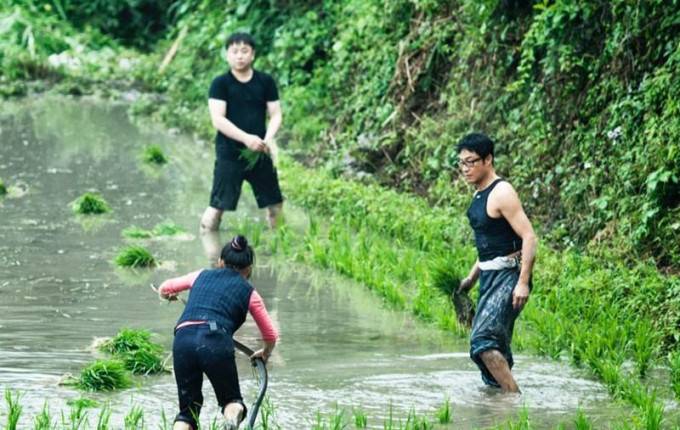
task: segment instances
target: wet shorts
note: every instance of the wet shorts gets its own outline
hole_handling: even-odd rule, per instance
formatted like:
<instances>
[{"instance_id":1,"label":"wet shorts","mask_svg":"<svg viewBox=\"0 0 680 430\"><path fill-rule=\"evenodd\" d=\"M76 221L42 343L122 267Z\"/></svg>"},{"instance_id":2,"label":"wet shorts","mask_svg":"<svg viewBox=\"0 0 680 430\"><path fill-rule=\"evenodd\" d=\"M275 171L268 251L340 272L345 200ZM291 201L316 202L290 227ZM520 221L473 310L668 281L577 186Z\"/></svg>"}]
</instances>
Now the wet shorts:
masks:
<instances>
[{"instance_id":1,"label":"wet shorts","mask_svg":"<svg viewBox=\"0 0 680 430\"><path fill-rule=\"evenodd\" d=\"M189 423L194 429L198 428L197 422L203 405L202 387L204 374L207 376L213 388L221 411L231 402L237 402L245 406L242 399L235 360L233 343L231 335L222 330L211 331L207 324L182 327L176 331L173 346L173 360L174 372L177 385L180 411L174 420Z\"/></svg>"},{"instance_id":2,"label":"wet shorts","mask_svg":"<svg viewBox=\"0 0 680 430\"><path fill-rule=\"evenodd\" d=\"M263 208L282 203L283 199L279 185L277 172L270 157L266 155L260 155L255 165L249 170L247 161L242 159L230 160L218 158L215 162L212 190L210 200L210 206L217 209L231 211L236 210L244 179L251 185L258 207Z\"/></svg>"}]
</instances>

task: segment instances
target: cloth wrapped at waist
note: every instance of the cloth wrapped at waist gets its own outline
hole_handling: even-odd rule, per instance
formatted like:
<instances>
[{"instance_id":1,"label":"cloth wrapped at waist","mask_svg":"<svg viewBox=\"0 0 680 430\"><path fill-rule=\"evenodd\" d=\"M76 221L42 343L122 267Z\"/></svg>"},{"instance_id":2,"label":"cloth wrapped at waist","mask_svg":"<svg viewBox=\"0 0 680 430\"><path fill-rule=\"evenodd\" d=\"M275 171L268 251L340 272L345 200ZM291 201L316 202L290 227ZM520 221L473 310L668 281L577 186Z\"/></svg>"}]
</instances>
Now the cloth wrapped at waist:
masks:
<instances>
[{"instance_id":1,"label":"cloth wrapped at waist","mask_svg":"<svg viewBox=\"0 0 680 430\"><path fill-rule=\"evenodd\" d=\"M483 271L489 271L511 269L516 268L521 266L521 252L517 252L506 256L502 256L496 257L490 260L484 261L480 261L478 264L479 269Z\"/></svg>"}]
</instances>

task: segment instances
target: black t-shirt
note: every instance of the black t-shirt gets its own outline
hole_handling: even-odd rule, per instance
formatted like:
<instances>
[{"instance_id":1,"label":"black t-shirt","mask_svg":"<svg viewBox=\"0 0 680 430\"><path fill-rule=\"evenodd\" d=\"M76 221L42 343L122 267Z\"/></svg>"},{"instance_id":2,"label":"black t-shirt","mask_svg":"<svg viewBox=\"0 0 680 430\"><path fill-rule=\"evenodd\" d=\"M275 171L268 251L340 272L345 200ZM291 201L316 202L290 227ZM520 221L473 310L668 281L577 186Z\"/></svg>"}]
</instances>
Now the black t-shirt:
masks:
<instances>
[{"instance_id":1,"label":"black t-shirt","mask_svg":"<svg viewBox=\"0 0 680 430\"><path fill-rule=\"evenodd\" d=\"M209 98L222 100L226 101L226 118L243 131L264 138L266 131L266 122L267 102L277 101L279 97L275 81L269 74L255 70L253 70L253 77L247 82L243 83L236 79L230 71L215 78L212 82L209 92ZM216 138L216 153L218 158L235 160L239 158L240 152L245 146L240 142L230 138L217 131Z\"/></svg>"}]
</instances>

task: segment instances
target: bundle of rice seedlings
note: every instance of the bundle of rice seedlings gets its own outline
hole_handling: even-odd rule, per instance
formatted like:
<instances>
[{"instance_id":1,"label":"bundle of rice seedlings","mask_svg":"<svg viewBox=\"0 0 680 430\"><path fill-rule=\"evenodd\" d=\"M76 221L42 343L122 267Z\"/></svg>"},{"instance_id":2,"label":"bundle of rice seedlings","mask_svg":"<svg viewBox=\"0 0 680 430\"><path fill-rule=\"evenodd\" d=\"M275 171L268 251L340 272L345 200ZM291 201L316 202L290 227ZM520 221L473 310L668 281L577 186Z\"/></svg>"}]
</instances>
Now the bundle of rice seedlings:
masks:
<instances>
[{"instance_id":1,"label":"bundle of rice seedlings","mask_svg":"<svg viewBox=\"0 0 680 430\"><path fill-rule=\"evenodd\" d=\"M156 265L157 261L147 249L138 245L132 245L126 247L119 252L115 259L116 264L121 267L152 267Z\"/></svg>"},{"instance_id":2,"label":"bundle of rice seedlings","mask_svg":"<svg viewBox=\"0 0 680 430\"><path fill-rule=\"evenodd\" d=\"M84 194L72 203L72 208L75 213L80 214L100 214L110 212L110 208L106 201L102 197L97 194L88 192Z\"/></svg>"},{"instance_id":3,"label":"bundle of rice seedlings","mask_svg":"<svg viewBox=\"0 0 680 430\"><path fill-rule=\"evenodd\" d=\"M141 349L162 349L161 346L150 341L151 334L148 330L140 329L122 328L117 335L110 339L102 343L99 347L101 351L116 355Z\"/></svg>"},{"instance_id":4,"label":"bundle of rice seedlings","mask_svg":"<svg viewBox=\"0 0 680 430\"><path fill-rule=\"evenodd\" d=\"M116 359L111 359L107 360L97 360L83 369L76 385L80 388L87 391L110 391L118 389L129 388L132 384L131 380L123 362Z\"/></svg>"},{"instance_id":5,"label":"bundle of rice seedlings","mask_svg":"<svg viewBox=\"0 0 680 430\"><path fill-rule=\"evenodd\" d=\"M143 156L143 160L147 163L157 164L160 165L164 164L168 162L168 160L159 145L148 145L144 150Z\"/></svg>"},{"instance_id":6,"label":"bundle of rice seedlings","mask_svg":"<svg viewBox=\"0 0 680 430\"><path fill-rule=\"evenodd\" d=\"M164 364L162 355L163 349L161 345L155 343L150 340L151 333L148 330L138 329L122 328L116 336L100 345L99 350L110 353L119 358L124 362L126 368L136 374L150 374L163 372L167 369Z\"/></svg>"},{"instance_id":7,"label":"bundle of rice seedlings","mask_svg":"<svg viewBox=\"0 0 680 430\"><path fill-rule=\"evenodd\" d=\"M151 231L140 228L135 226L132 226L127 228L122 231L122 235L125 237L135 239L147 239L153 237L154 233Z\"/></svg>"},{"instance_id":8,"label":"bundle of rice seedlings","mask_svg":"<svg viewBox=\"0 0 680 430\"><path fill-rule=\"evenodd\" d=\"M121 356L127 369L136 374L143 374L145 375L165 372L167 370L162 356L159 351L147 349L140 349L122 354Z\"/></svg>"},{"instance_id":9,"label":"bundle of rice seedlings","mask_svg":"<svg viewBox=\"0 0 680 430\"><path fill-rule=\"evenodd\" d=\"M157 236L172 236L181 233L185 232L184 228L170 221L166 221L156 225L153 230L153 234Z\"/></svg>"}]
</instances>

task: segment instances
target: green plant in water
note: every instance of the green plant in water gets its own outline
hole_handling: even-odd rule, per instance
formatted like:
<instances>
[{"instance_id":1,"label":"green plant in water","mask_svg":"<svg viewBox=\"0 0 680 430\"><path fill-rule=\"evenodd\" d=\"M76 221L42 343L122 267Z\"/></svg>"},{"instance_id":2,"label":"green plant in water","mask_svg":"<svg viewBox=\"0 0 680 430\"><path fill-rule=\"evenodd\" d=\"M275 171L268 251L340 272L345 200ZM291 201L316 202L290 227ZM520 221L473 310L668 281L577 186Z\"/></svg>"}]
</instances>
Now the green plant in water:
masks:
<instances>
[{"instance_id":1,"label":"green plant in water","mask_svg":"<svg viewBox=\"0 0 680 430\"><path fill-rule=\"evenodd\" d=\"M139 406L134 406L125 417L124 420L125 430L140 430L144 428L144 413L143 409Z\"/></svg>"},{"instance_id":2,"label":"green plant in water","mask_svg":"<svg viewBox=\"0 0 680 430\"><path fill-rule=\"evenodd\" d=\"M90 192L84 194L73 202L72 207L73 211L78 214L101 214L110 212L111 210L106 201L99 195L95 193L88 193Z\"/></svg>"},{"instance_id":3,"label":"green plant in water","mask_svg":"<svg viewBox=\"0 0 680 430\"><path fill-rule=\"evenodd\" d=\"M142 374L146 375L164 372L167 370L163 362L163 358L159 353L154 350L146 349L138 349L140 350L131 351L124 353L121 356L125 364L126 368L135 374Z\"/></svg>"},{"instance_id":4,"label":"green plant in water","mask_svg":"<svg viewBox=\"0 0 680 430\"><path fill-rule=\"evenodd\" d=\"M153 237L153 232L148 230L143 229L135 226L130 227L126 228L121 232L124 237L135 239L147 239Z\"/></svg>"},{"instance_id":5,"label":"green plant in water","mask_svg":"<svg viewBox=\"0 0 680 430\"><path fill-rule=\"evenodd\" d=\"M33 430L51 430L56 426L52 422L47 401L44 401L43 407L41 411L34 419L34 423Z\"/></svg>"},{"instance_id":6,"label":"green plant in water","mask_svg":"<svg viewBox=\"0 0 680 430\"><path fill-rule=\"evenodd\" d=\"M679 350L669 353L668 360L670 369L670 373L671 387L675 395L675 397L680 399L680 350Z\"/></svg>"},{"instance_id":7,"label":"green plant in water","mask_svg":"<svg viewBox=\"0 0 680 430\"><path fill-rule=\"evenodd\" d=\"M4 397L7 405L7 419L6 430L16 430L19 419L22 412L22 406L19 404L21 395L17 393L13 395L11 391L7 388L4 393Z\"/></svg>"},{"instance_id":8,"label":"green plant in water","mask_svg":"<svg viewBox=\"0 0 680 430\"><path fill-rule=\"evenodd\" d=\"M445 400L443 405L437 410L436 415L437 419L440 424L446 424L452 422L452 413L451 404L448 396Z\"/></svg>"},{"instance_id":9,"label":"green plant in water","mask_svg":"<svg viewBox=\"0 0 680 430\"><path fill-rule=\"evenodd\" d=\"M157 236L172 236L181 233L185 232L184 228L170 221L166 221L156 225L152 231L153 234Z\"/></svg>"},{"instance_id":10,"label":"green plant in water","mask_svg":"<svg viewBox=\"0 0 680 430\"><path fill-rule=\"evenodd\" d=\"M70 399L67 401L67 405L74 407L87 408L93 408L99 406L98 402L94 400L86 398L78 398L76 399Z\"/></svg>"},{"instance_id":11,"label":"green plant in water","mask_svg":"<svg viewBox=\"0 0 680 430\"><path fill-rule=\"evenodd\" d=\"M168 160L164 153L159 145L148 145L144 150L143 156L143 160L147 163L160 165L167 164Z\"/></svg>"},{"instance_id":12,"label":"green plant in water","mask_svg":"<svg viewBox=\"0 0 680 430\"><path fill-rule=\"evenodd\" d=\"M111 391L119 389L129 388L132 384L127 369L122 361L114 359L108 360L97 360L83 369L76 385L80 388L87 391Z\"/></svg>"},{"instance_id":13,"label":"green plant in water","mask_svg":"<svg viewBox=\"0 0 680 430\"><path fill-rule=\"evenodd\" d=\"M111 409L107 403L100 412L97 423L96 430L109 430L109 424L111 416Z\"/></svg>"},{"instance_id":14,"label":"green plant in water","mask_svg":"<svg viewBox=\"0 0 680 430\"><path fill-rule=\"evenodd\" d=\"M151 341L151 332L147 330L142 329L122 328L114 337L102 343L99 347L100 350L114 355L142 349L147 349L161 351L161 347Z\"/></svg>"},{"instance_id":15,"label":"green plant in water","mask_svg":"<svg viewBox=\"0 0 680 430\"><path fill-rule=\"evenodd\" d=\"M87 427L87 412L84 411L85 407L81 404L72 405L70 410L68 420L67 420L62 410L61 417L61 428L71 430L79 430L83 426Z\"/></svg>"},{"instance_id":16,"label":"green plant in water","mask_svg":"<svg viewBox=\"0 0 680 430\"><path fill-rule=\"evenodd\" d=\"M574 423L576 430L592 430L593 428L592 422L590 421L583 411L579 408L577 415L574 421Z\"/></svg>"},{"instance_id":17,"label":"green plant in water","mask_svg":"<svg viewBox=\"0 0 680 430\"><path fill-rule=\"evenodd\" d=\"M650 365L652 359L655 354L655 348L658 342L655 330L649 320L645 319L637 322L633 336L633 354L635 361L635 366L639 376L644 378Z\"/></svg>"},{"instance_id":18,"label":"green plant in water","mask_svg":"<svg viewBox=\"0 0 680 430\"><path fill-rule=\"evenodd\" d=\"M361 409L359 408L353 408L352 412L353 414L355 427L358 428L363 429L367 427L367 422L368 422L366 413Z\"/></svg>"},{"instance_id":19,"label":"green plant in water","mask_svg":"<svg viewBox=\"0 0 680 430\"><path fill-rule=\"evenodd\" d=\"M2 179L0 177L0 196L7 194L7 189Z\"/></svg>"},{"instance_id":20,"label":"green plant in water","mask_svg":"<svg viewBox=\"0 0 680 430\"><path fill-rule=\"evenodd\" d=\"M147 249L139 245L132 245L126 247L119 252L114 261L119 267L130 267L134 268L145 267L154 267L157 263L155 259Z\"/></svg>"}]
</instances>

